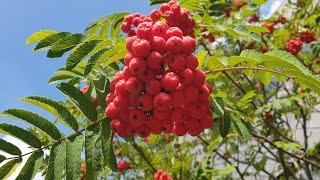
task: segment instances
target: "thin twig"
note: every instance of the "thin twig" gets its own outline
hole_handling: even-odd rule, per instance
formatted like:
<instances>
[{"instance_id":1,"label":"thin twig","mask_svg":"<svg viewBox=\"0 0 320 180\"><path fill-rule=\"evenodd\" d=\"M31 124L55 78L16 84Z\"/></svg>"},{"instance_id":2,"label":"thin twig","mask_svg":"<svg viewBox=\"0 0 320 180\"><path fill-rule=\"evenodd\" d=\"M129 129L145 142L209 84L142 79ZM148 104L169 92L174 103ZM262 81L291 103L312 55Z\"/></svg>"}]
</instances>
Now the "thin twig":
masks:
<instances>
[{"instance_id":1,"label":"thin twig","mask_svg":"<svg viewBox=\"0 0 320 180\"><path fill-rule=\"evenodd\" d=\"M133 147L140 155L152 170L154 174L157 170L156 168L155 168L147 157L142 150L136 143L137 142L132 141L134 142L131 142L131 144Z\"/></svg>"}]
</instances>

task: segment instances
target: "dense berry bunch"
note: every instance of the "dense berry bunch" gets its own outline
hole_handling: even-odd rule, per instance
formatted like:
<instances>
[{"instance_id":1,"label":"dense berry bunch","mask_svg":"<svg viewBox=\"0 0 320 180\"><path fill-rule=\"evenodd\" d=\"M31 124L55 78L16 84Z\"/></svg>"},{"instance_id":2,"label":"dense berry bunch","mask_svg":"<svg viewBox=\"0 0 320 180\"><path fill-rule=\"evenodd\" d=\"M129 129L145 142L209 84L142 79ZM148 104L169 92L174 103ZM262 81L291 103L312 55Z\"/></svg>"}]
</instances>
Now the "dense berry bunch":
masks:
<instances>
[{"instance_id":1,"label":"dense berry bunch","mask_svg":"<svg viewBox=\"0 0 320 180\"><path fill-rule=\"evenodd\" d=\"M302 42L309 43L316 40L315 34L314 33L309 31L306 31L302 33L299 38Z\"/></svg>"},{"instance_id":2,"label":"dense berry bunch","mask_svg":"<svg viewBox=\"0 0 320 180\"><path fill-rule=\"evenodd\" d=\"M124 62L125 66L123 70L118 72L111 83L111 91L106 98L108 105L106 109L106 115L112 119L110 126L113 131L123 137L137 134L141 137L147 137L150 133L157 134L164 133L168 134L172 133L181 136L187 133L193 136L199 135L203 129L212 127L212 120L208 98L212 90L211 86L205 82L205 73L201 70L197 69L198 61L196 57L192 55L196 48L196 40L190 36L186 36L186 32L193 32L193 29L181 29L178 27L173 27L168 18L167 22L159 22L159 16L169 14L165 12L174 12L173 20L182 16L181 12L189 12L181 9L180 6L173 1L160 7L160 13L156 10L152 11L151 18L135 14L125 17L125 21L123 26L134 25L129 31L124 31L131 35L126 42L126 46L128 53L125 57ZM189 18L189 13L184 16ZM138 16L140 20L135 20Z\"/></svg>"},{"instance_id":3,"label":"dense berry bunch","mask_svg":"<svg viewBox=\"0 0 320 180\"><path fill-rule=\"evenodd\" d=\"M172 180L172 177L164 171L162 170L158 170L154 175L154 180Z\"/></svg>"},{"instance_id":4,"label":"dense berry bunch","mask_svg":"<svg viewBox=\"0 0 320 180\"><path fill-rule=\"evenodd\" d=\"M130 162L126 161L120 160L117 164L118 171L121 172L125 170L131 169L131 165Z\"/></svg>"},{"instance_id":5,"label":"dense berry bunch","mask_svg":"<svg viewBox=\"0 0 320 180\"><path fill-rule=\"evenodd\" d=\"M285 45L285 50L288 52L292 53L293 55L297 55L300 51L302 48L302 41L299 39L292 39L294 40L289 40Z\"/></svg>"}]
</instances>

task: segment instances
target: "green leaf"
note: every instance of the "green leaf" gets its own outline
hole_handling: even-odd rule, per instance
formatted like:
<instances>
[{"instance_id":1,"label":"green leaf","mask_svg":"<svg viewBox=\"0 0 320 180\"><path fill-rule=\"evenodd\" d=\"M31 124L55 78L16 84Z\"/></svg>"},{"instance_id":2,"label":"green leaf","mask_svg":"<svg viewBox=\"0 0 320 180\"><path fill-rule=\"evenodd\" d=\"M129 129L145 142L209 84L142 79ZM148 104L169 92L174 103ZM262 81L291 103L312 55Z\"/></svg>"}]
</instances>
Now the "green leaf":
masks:
<instances>
[{"instance_id":1,"label":"green leaf","mask_svg":"<svg viewBox=\"0 0 320 180\"><path fill-rule=\"evenodd\" d=\"M0 179L4 179L8 174L17 164L21 162L21 160L20 159L16 159L14 160L8 161L7 163L0 167Z\"/></svg>"},{"instance_id":2,"label":"green leaf","mask_svg":"<svg viewBox=\"0 0 320 180\"><path fill-rule=\"evenodd\" d=\"M234 172L237 166L235 165L231 165L227 166L225 168L221 169L218 170L218 174L217 178L225 178L230 175Z\"/></svg>"},{"instance_id":3,"label":"green leaf","mask_svg":"<svg viewBox=\"0 0 320 180\"><path fill-rule=\"evenodd\" d=\"M254 50L243 50L240 55L241 56L232 56L228 58L228 67L232 67L240 63L244 63L244 62L248 64L253 65L257 64L261 62L261 59L262 53L258 52Z\"/></svg>"},{"instance_id":4,"label":"green leaf","mask_svg":"<svg viewBox=\"0 0 320 180\"><path fill-rule=\"evenodd\" d=\"M85 68L84 74L85 76L89 75L89 74L99 58L110 48L105 48L103 49L102 49L97 52L90 57L87 64Z\"/></svg>"},{"instance_id":5,"label":"green leaf","mask_svg":"<svg viewBox=\"0 0 320 180\"><path fill-rule=\"evenodd\" d=\"M57 127L48 120L36 114L29 111L18 109L9 109L5 111L0 115L4 116L21 120L29 123L33 125L41 130L56 140L60 140L61 138L61 134Z\"/></svg>"},{"instance_id":6,"label":"green leaf","mask_svg":"<svg viewBox=\"0 0 320 180\"><path fill-rule=\"evenodd\" d=\"M4 131L12 136L13 136L19 139L33 147L38 148L40 148L42 145L40 140L34 135L28 131L16 126L8 124L2 123L4 124L0 124L0 129Z\"/></svg>"},{"instance_id":7,"label":"green leaf","mask_svg":"<svg viewBox=\"0 0 320 180\"><path fill-rule=\"evenodd\" d=\"M68 98L73 102L75 106L79 108L82 113L90 120L92 121L96 121L97 119L97 112L93 104L89 98L80 91L80 90L73 86L66 83L62 83L56 87Z\"/></svg>"},{"instance_id":8,"label":"green leaf","mask_svg":"<svg viewBox=\"0 0 320 180\"><path fill-rule=\"evenodd\" d=\"M18 147L14 145L9 142L6 141L2 139L0 139L0 150L13 155L21 155L21 153L22 153Z\"/></svg>"},{"instance_id":9,"label":"green leaf","mask_svg":"<svg viewBox=\"0 0 320 180\"><path fill-rule=\"evenodd\" d=\"M212 101L214 109L214 112L219 116L224 116L224 102L222 98L220 97L216 97L215 99L212 95L211 97Z\"/></svg>"},{"instance_id":10,"label":"green leaf","mask_svg":"<svg viewBox=\"0 0 320 180\"><path fill-rule=\"evenodd\" d=\"M101 128L100 124L98 125L94 125L90 126L86 129L85 136L85 149L86 169L86 178L89 179L96 179L97 177L100 165L100 160L101 158L100 153L97 147L98 145L99 147L99 139L101 132Z\"/></svg>"},{"instance_id":11,"label":"green leaf","mask_svg":"<svg viewBox=\"0 0 320 180\"><path fill-rule=\"evenodd\" d=\"M76 46L80 43L84 36L85 35L79 34L81 33L77 33L68 36L53 44L49 51L48 52L47 57L51 58L60 57L66 52L67 52Z\"/></svg>"},{"instance_id":12,"label":"green leaf","mask_svg":"<svg viewBox=\"0 0 320 180\"><path fill-rule=\"evenodd\" d=\"M224 116L223 118L219 118L218 122L219 128L220 133L223 138L227 137L227 136L229 133L231 125L231 120L232 122L231 115L226 111L225 110Z\"/></svg>"},{"instance_id":13,"label":"green leaf","mask_svg":"<svg viewBox=\"0 0 320 180\"><path fill-rule=\"evenodd\" d=\"M29 179L31 180L32 178L33 173L36 161L40 158L42 157L43 153L42 151L38 151L34 153L28 158L28 159L24 166L17 177L16 180L29 180Z\"/></svg>"},{"instance_id":14,"label":"green leaf","mask_svg":"<svg viewBox=\"0 0 320 180\"><path fill-rule=\"evenodd\" d=\"M120 28L121 24L124 19L124 17L129 13L117 13L109 17L111 22L110 27L111 27L110 32L110 37L114 39L118 36L120 32Z\"/></svg>"},{"instance_id":15,"label":"green leaf","mask_svg":"<svg viewBox=\"0 0 320 180\"><path fill-rule=\"evenodd\" d=\"M47 171L45 179L47 180L51 180L62 179L63 171L65 170L66 156L66 142L64 141L60 142L57 142L52 145L51 149L50 154Z\"/></svg>"},{"instance_id":16,"label":"green leaf","mask_svg":"<svg viewBox=\"0 0 320 180\"><path fill-rule=\"evenodd\" d=\"M169 0L150 0L150 5L162 4L163 3L169 2Z\"/></svg>"},{"instance_id":17,"label":"green leaf","mask_svg":"<svg viewBox=\"0 0 320 180\"><path fill-rule=\"evenodd\" d=\"M72 33L66 32L61 32L53 34L52 34L43 39L38 43L34 49L34 51L39 50L50 47L51 46L55 43L66 37L70 35Z\"/></svg>"},{"instance_id":18,"label":"green leaf","mask_svg":"<svg viewBox=\"0 0 320 180\"><path fill-rule=\"evenodd\" d=\"M4 161L6 158L5 156L1 155L0 156L0 163Z\"/></svg>"},{"instance_id":19,"label":"green leaf","mask_svg":"<svg viewBox=\"0 0 320 180\"><path fill-rule=\"evenodd\" d=\"M89 40L91 41L87 41L77 46L77 47L70 55L67 60L66 65L66 69L70 70L71 69L72 69L83 59L93 50L100 41L101 40Z\"/></svg>"},{"instance_id":20,"label":"green leaf","mask_svg":"<svg viewBox=\"0 0 320 180\"><path fill-rule=\"evenodd\" d=\"M233 119L232 123L234 127L242 141L246 143L249 139L251 135L250 136L251 132L251 131L249 123L239 118L235 117L233 117Z\"/></svg>"},{"instance_id":21,"label":"green leaf","mask_svg":"<svg viewBox=\"0 0 320 180\"><path fill-rule=\"evenodd\" d=\"M223 68L225 66L217 57L213 56L209 57L207 61L207 65L209 70L213 70Z\"/></svg>"},{"instance_id":22,"label":"green leaf","mask_svg":"<svg viewBox=\"0 0 320 180\"><path fill-rule=\"evenodd\" d=\"M276 147L278 147L284 150L286 150L299 151L302 147L299 143L291 142L278 141L274 143L278 146Z\"/></svg>"},{"instance_id":23,"label":"green leaf","mask_svg":"<svg viewBox=\"0 0 320 180\"><path fill-rule=\"evenodd\" d=\"M35 42L40 41L49 36L53 34L55 34L58 32L51 30L41 30L43 31L39 31L35 33L30 36L29 37L26 41L26 44L29 45Z\"/></svg>"},{"instance_id":24,"label":"green leaf","mask_svg":"<svg viewBox=\"0 0 320 180\"><path fill-rule=\"evenodd\" d=\"M260 72L256 72L258 73L256 74L259 79L264 85L264 86L268 86L272 81L272 76L273 78L272 74L269 73L271 72L266 72L258 71Z\"/></svg>"},{"instance_id":25,"label":"green leaf","mask_svg":"<svg viewBox=\"0 0 320 180\"><path fill-rule=\"evenodd\" d=\"M67 139L66 142L66 179L69 180L76 179L80 179L80 175L81 173L80 169L81 165L81 154L84 140L83 136L79 135L81 136L72 137Z\"/></svg>"},{"instance_id":26,"label":"green leaf","mask_svg":"<svg viewBox=\"0 0 320 180\"><path fill-rule=\"evenodd\" d=\"M101 73L100 72L100 76L97 78L93 80L97 96L99 104L99 106L103 109L105 109L107 105L106 102L105 98L109 91L109 87L110 83L108 78L104 75Z\"/></svg>"},{"instance_id":27,"label":"green leaf","mask_svg":"<svg viewBox=\"0 0 320 180\"><path fill-rule=\"evenodd\" d=\"M34 96L29 96L31 97L26 97L21 99L22 101L30 103L40 107L46 110L54 115L61 120L62 120L68 124L74 131L77 131L78 129L78 124L76 120L71 114L67 108L65 107L60 103L44 97Z\"/></svg>"},{"instance_id":28,"label":"green leaf","mask_svg":"<svg viewBox=\"0 0 320 180\"><path fill-rule=\"evenodd\" d=\"M56 83L60 81L62 81L69 80L74 78L75 77L69 74L56 74L54 75L49 79L48 83L51 84Z\"/></svg>"},{"instance_id":29,"label":"green leaf","mask_svg":"<svg viewBox=\"0 0 320 180\"><path fill-rule=\"evenodd\" d=\"M113 135L110 130L110 119L106 119L102 124L102 129L101 138L100 136L102 143L102 149L104 156L104 161L108 166L111 170L116 172L118 170L117 168L117 164L116 159L114 153L112 139L113 139Z\"/></svg>"}]
</instances>

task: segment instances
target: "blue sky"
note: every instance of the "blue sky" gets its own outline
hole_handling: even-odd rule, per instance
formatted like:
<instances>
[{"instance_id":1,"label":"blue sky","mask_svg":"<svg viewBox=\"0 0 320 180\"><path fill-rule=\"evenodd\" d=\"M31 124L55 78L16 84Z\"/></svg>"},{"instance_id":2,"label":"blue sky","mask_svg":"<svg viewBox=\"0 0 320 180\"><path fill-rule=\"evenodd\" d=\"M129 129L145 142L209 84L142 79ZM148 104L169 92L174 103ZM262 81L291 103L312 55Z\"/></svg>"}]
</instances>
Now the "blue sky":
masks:
<instances>
[{"instance_id":1,"label":"blue sky","mask_svg":"<svg viewBox=\"0 0 320 180\"><path fill-rule=\"evenodd\" d=\"M61 99L64 97L56 90L55 85L47 85L49 78L57 68L64 66L65 61L65 57L61 59L47 59L45 53L38 53L36 54L32 52L32 46L26 46L25 41L31 33L44 29L51 29L60 31L83 32L84 28L93 20L101 16L123 11L147 13L151 10L148 0L0 0L0 15L1 19L0 32L0 75L1 79L0 92L0 111L13 107L28 109L37 112L46 116L41 110L25 103L18 101L19 98L32 95L46 96L55 99ZM1 117L0 122L9 122Z\"/></svg>"}]
</instances>

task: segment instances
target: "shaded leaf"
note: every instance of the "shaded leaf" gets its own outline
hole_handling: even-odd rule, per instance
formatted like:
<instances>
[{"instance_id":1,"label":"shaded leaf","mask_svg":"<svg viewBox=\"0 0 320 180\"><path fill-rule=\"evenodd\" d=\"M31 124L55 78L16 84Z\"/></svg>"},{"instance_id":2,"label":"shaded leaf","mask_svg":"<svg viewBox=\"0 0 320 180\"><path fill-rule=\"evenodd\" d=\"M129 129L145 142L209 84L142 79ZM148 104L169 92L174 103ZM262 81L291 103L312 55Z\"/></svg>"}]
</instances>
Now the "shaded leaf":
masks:
<instances>
[{"instance_id":1,"label":"shaded leaf","mask_svg":"<svg viewBox=\"0 0 320 180\"><path fill-rule=\"evenodd\" d=\"M234 116L232 123L235 128L235 129L242 141L246 143L249 139L251 135L250 136L251 132L251 129L248 127L250 127L249 123L239 118L235 117Z\"/></svg>"},{"instance_id":2,"label":"shaded leaf","mask_svg":"<svg viewBox=\"0 0 320 180\"><path fill-rule=\"evenodd\" d=\"M2 116L6 116L12 118L18 119L29 123L33 125L41 130L56 140L60 140L61 138L61 134L57 127L48 120L36 114L29 111L18 109L8 109L1 114Z\"/></svg>"},{"instance_id":3,"label":"shaded leaf","mask_svg":"<svg viewBox=\"0 0 320 180\"><path fill-rule=\"evenodd\" d=\"M97 147L98 145L99 147L99 139L101 132L101 126L99 125L91 125L86 129L85 136L85 149L86 169L86 178L89 179L96 179L97 177L100 166L100 160L101 158L100 153Z\"/></svg>"},{"instance_id":4,"label":"shaded leaf","mask_svg":"<svg viewBox=\"0 0 320 180\"><path fill-rule=\"evenodd\" d=\"M47 171L45 178L47 180L51 180L62 179L63 171L65 170L66 156L66 142L64 141L60 142L57 142L52 145L50 153Z\"/></svg>"},{"instance_id":5,"label":"shaded leaf","mask_svg":"<svg viewBox=\"0 0 320 180\"><path fill-rule=\"evenodd\" d=\"M68 124L73 130L77 131L78 129L78 124L76 120L71 114L67 108L65 107L60 103L44 97L34 96L31 96L20 99L22 100L22 101L30 103L38 106L46 110L54 115L61 120L62 120Z\"/></svg>"},{"instance_id":6,"label":"shaded leaf","mask_svg":"<svg viewBox=\"0 0 320 180\"><path fill-rule=\"evenodd\" d=\"M84 36L85 35L83 35L79 33L75 33L77 34L72 34L68 36L53 44L49 50L47 54L47 57L52 58L60 57L65 53L71 50L75 47L80 43Z\"/></svg>"},{"instance_id":7,"label":"shaded leaf","mask_svg":"<svg viewBox=\"0 0 320 180\"><path fill-rule=\"evenodd\" d=\"M113 134L111 133L110 126L110 121L111 120L107 119L102 123L102 131L101 135L102 145L103 154L105 155L104 157L105 165L106 163L111 170L116 172L118 170L117 168L117 164L116 159L114 153L112 141L113 137Z\"/></svg>"},{"instance_id":8,"label":"shaded leaf","mask_svg":"<svg viewBox=\"0 0 320 180\"><path fill-rule=\"evenodd\" d=\"M4 161L6 158L5 156L1 155L0 156L0 163Z\"/></svg>"},{"instance_id":9,"label":"shaded leaf","mask_svg":"<svg viewBox=\"0 0 320 180\"><path fill-rule=\"evenodd\" d=\"M38 148L42 146L41 141L34 135L28 131L16 126L8 124L2 123L4 124L0 124L0 129L17 138L30 145L30 146Z\"/></svg>"},{"instance_id":10,"label":"shaded leaf","mask_svg":"<svg viewBox=\"0 0 320 180\"><path fill-rule=\"evenodd\" d=\"M102 49L97 52L90 57L87 64L85 68L84 75L85 76L87 76L91 71L94 66L99 58L110 48L105 48L103 49Z\"/></svg>"},{"instance_id":11,"label":"shaded leaf","mask_svg":"<svg viewBox=\"0 0 320 180\"><path fill-rule=\"evenodd\" d=\"M80 90L73 86L66 83L62 83L56 87L68 98L73 102L75 106L79 108L81 111L88 119L92 121L96 121L97 119L97 112L93 104L89 98L80 91Z\"/></svg>"},{"instance_id":12,"label":"shaded leaf","mask_svg":"<svg viewBox=\"0 0 320 180\"><path fill-rule=\"evenodd\" d=\"M21 152L19 148L11 143L4 140L0 138L0 150L5 152L9 154L16 155L21 155L22 152Z\"/></svg>"},{"instance_id":13,"label":"shaded leaf","mask_svg":"<svg viewBox=\"0 0 320 180\"><path fill-rule=\"evenodd\" d=\"M0 179L4 179L6 176L15 166L16 165L22 161L18 159L14 159L16 160L11 160L7 162L7 163L0 167Z\"/></svg>"},{"instance_id":14,"label":"shaded leaf","mask_svg":"<svg viewBox=\"0 0 320 180\"><path fill-rule=\"evenodd\" d=\"M66 69L70 70L71 69L72 69L83 59L93 50L100 41L101 40L89 40L91 41L87 41L79 45L78 46L70 55L67 60L66 65Z\"/></svg>"},{"instance_id":15,"label":"shaded leaf","mask_svg":"<svg viewBox=\"0 0 320 180\"><path fill-rule=\"evenodd\" d=\"M42 151L38 151L34 153L28 158L28 159L24 166L17 177L16 180L29 180L29 179L31 180L32 178L33 173L36 161L41 157L42 157L43 153Z\"/></svg>"},{"instance_id":16,"label":"shaded leaf","mask_svg":"<svg viewBox=\"0 0 320 180\"><path fill-rule=\"evenodd\" d=\"M34 51L50 47L51 46L55 43L66 37L70 35L72 33L66 32L60 32L58 33L52 34L43 39L38 43L34 49Z\"/></svg>"},{"instance_id":17,"label":"shaded leaf","mask_svg":"<svg viewBox=\"0 0 320 180\"><path fill-rule=\"evenodd\" d=\"M83 136L79 135L81 136L72 137L67 139L66 142L66 179L69 180L76 179L80 179L81 169L80 170L81 164L81 154L84 140Z\"/></svg>"}]
</instances>

